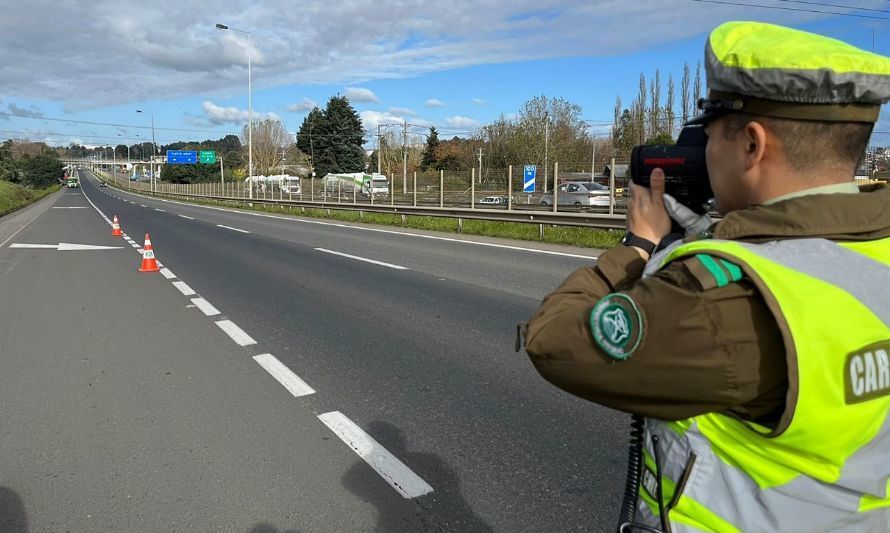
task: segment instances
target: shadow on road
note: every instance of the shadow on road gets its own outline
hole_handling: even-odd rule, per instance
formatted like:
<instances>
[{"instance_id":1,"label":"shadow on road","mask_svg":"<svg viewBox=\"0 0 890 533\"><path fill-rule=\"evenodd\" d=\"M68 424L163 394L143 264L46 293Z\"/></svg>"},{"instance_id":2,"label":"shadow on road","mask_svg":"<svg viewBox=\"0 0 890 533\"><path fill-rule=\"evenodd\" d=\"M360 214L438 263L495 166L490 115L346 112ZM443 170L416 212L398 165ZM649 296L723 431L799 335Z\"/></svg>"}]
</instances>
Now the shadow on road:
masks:
<instances>
[{"instance_id":1,"label":"shadow on road","mask_svg":"<svg viewBox=\"0 0 890 533\"><path fill-rule=\"evenodd\" d=\"M374 533L392 533L430 531L452 531L482 533L491 532L492 528L474 513L461 494L460 481L453 469L435 454L408 451L402 431L389 422L375 421L368 426L367 432L385 448L433 487L433 492L410 501L404 499L361 459L349 469L342 479L343 485L363 500L373 504L379 513Z\"/></svg>"},{"instance_id":2,"label":"shadow on road","mask_svg":"<svg viewBox=\"0 0 890 533\"><path fill-rule=\"evenodd\" d=\"M0 533L26 533L28 530L27 518L24 506L22 500L16 492L6 487L0 487Z\"/></svg>"}]
</instances>

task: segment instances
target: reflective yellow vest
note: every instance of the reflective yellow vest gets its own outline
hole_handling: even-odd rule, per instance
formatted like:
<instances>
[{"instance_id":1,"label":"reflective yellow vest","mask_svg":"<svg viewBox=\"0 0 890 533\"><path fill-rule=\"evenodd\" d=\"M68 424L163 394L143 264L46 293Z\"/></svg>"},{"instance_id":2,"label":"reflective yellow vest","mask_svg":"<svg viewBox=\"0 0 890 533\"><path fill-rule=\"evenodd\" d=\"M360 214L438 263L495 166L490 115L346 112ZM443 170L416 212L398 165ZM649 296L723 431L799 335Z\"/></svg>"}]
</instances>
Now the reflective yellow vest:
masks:
<instances>
[{"instance_id":1,"label":"reflective yellow vest","mask_svg":"<svg viewBox=\"0 0 890 533\"><path fill-rule=\"evenodd\" d=\"M890 302L890 239L839 244L823 239L798 239L760 244L707 240L685 243L652 260L654 271L677 259L697 256L712 266L719 285L730 281L737 266L757 286L777 321L785 342L789 385L785 413L776 429L740 420L730 414L710 413L675 422L646 419L645 463L638 520L656 528L660 525L653 437L657 437L663 505L671 531L815 532L820 531L890 532Z\"/></svg>"}]
</instances>

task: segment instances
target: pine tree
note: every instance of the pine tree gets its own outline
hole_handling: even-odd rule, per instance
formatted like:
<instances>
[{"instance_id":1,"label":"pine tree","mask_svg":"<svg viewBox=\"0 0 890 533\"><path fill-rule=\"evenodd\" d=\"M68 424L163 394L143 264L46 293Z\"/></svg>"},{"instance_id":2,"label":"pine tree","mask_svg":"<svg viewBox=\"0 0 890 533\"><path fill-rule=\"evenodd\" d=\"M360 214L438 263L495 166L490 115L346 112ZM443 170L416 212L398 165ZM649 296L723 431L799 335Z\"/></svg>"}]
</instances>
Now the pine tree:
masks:
<instances>
[{"instance_id":1,"label":"pine tree","mask_svg":"<svg viewBox=\"0 0 890 533\"><path fill-rule=\"evenodd\" d=\"M436 149L439 145L438 132L434 126L430 126L430 132L426 140L426 145L421 163L421 169L426 170L435 169L437 161L436 160L435 153Z\"/></svg>"},{"instance_id":2,"label":"pine tree","mask_svg":"<svg viewBox=\"0 0 890 533\"><path fill-rule=\"evenodd\" d=\"M689 120L691 112L690 101L690 96L689 92L690 88L690 71L688 62L684 63L683 73L681 81L681 103L682 119L683 123Z\"/></svg>"},{"instance_id":3,"label":"pine tree","mask_svg":"<svg viewBox=\"0 0 890 533\"><path fill-rule=\"evenodd\" d=\"M318 139L315 148L316 160L314 164L318 176L323 176L329 173L340 173L363 172L365 168L365 155L363 147L364 141L364 130L359 116L346 97L338 95L330 98L325 109Z\"/></svg>"},{"instance_id":4,"label":"pine tree","mask_svg":"<svg viewBox=\"0 0 890 533\"><path fill-rule=\"evenodd\" d=\"M315 142L319 139L319 135L323 129L322 125L325 119L324 115L318 107L315 107L307 114L302 123L296 137L296 145L302 152L310 157L311 164L314 169L315 163L314 159L316 148L322 146Z\"/></svg>"}]
</instances>

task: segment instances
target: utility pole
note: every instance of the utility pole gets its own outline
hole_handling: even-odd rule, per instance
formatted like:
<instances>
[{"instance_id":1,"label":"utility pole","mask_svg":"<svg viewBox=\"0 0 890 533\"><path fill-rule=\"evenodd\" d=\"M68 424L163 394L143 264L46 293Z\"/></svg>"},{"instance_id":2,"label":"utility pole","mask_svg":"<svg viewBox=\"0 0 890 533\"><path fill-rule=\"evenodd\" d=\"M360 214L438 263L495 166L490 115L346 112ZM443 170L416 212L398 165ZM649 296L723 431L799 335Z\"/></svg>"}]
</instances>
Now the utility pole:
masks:
<instances>
[{"instance_id":1,"label":"utility pole","mask_svg":"<svg viewBox=\"0 0 890 533\"><path fill-rule=\"evenodd\" d=\"M403 121L403 162L403 195L407 195L407 133L408 123L405 121Z\"/></svg>"},{"instance_id":2,"label":"utility pole","mask_svg":"<svg viewBox=\"0 0 890 533\"><path fill-rule=\"evenodd\" d=\"M544 169L544 193L547 194L548 182L549 170L548 165L549 137L549 113L547 116L547 121L545 124L545 140Z\"/></svg>"},{"instance_id":3,"label":"utility pole","mask_svg":"<svg viewBox=\"0 0 890 533\"><path fill-rule=\"evenodd\" d=\"M478 150L478 155L477 153L479 165L479 175L478 182L481 186L482 180L482 166L483 150L481 146Z\"/></svg>"},{"instance_id":4,"label":"utility pole","mask_svg":"<svg viewBox=\"0 0 890 533\"><path fill-rule=\"evenodd\" d=\"M377 148L377 174L381 174L382 145L381 142L382 138L381 137L381 124L377 124L377 141L378 139Z\"/></svg>"}]
</instances>

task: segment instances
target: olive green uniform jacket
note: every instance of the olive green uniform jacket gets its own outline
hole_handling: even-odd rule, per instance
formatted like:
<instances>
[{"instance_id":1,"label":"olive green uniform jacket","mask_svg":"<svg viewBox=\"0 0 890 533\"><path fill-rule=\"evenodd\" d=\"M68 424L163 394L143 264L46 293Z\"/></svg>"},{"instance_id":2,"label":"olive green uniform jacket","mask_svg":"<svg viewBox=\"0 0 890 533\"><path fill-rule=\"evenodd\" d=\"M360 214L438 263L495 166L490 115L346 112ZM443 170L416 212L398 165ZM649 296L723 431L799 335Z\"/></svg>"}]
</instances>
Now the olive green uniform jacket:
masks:
<instances>
[{"instance_id":1,"label":"olive green uniform jacket","mask_svg":"<svg viewBox=\"0 0 890 533\"><path fill-rule=\"evenodd\" d=\"M788 390L785 350L777 322L753 283L747 278L719 287L698 259L677 260L647 279L640 278L646 264L635 249L620 246L603 253L595 266L584 267L571 274L543 303L526 325L526 349L538 373L556 386L591 401L620 410L666 420L678 420L708 412L727 412L768 425L776 423L783 411ZM710 229L714 238L756 243L793 238L824 238L836 241L865 241L890 237L890 187L871 186L856 194L821 194L797 197L768 205L759 205L730 213ZM633 299L642 314L643 336L640 344L627 361L609 358L592 339L588 315L598 300L612 292L620 292Z\"/></svg>"}]
</instances>

